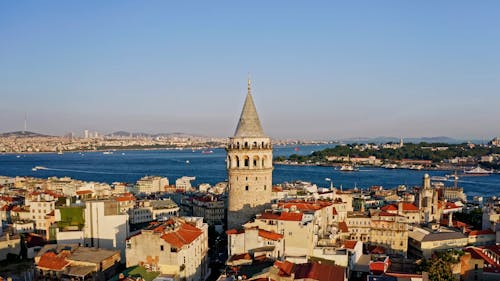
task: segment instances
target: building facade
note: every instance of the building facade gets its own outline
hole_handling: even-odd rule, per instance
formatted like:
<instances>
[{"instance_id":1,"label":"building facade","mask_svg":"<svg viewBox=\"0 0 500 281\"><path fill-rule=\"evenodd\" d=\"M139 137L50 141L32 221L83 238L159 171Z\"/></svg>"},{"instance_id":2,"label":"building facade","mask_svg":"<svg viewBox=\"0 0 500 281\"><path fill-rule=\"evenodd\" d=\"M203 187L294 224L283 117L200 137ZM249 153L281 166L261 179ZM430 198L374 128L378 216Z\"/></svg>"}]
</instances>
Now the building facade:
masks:
<instances>
[{"instance_id":1,"label":"building facade","mask_svg":"<svg viewBox=\"0 0 500 281\"><path fill-rule=\"evenodd\" d=\"M138 265L142 265L147 267L154 271L175 276L175 280L187 280L192 281L205 280L210 273L208 266L209 262L208 255L208 225L204 223L202 218L186 217L182 218L172 218L167 221L151 225L147 228L142 230L139 234L129 237L126 242L127 247L126 250L127 267Z\"/></svg>"}]
</instances>

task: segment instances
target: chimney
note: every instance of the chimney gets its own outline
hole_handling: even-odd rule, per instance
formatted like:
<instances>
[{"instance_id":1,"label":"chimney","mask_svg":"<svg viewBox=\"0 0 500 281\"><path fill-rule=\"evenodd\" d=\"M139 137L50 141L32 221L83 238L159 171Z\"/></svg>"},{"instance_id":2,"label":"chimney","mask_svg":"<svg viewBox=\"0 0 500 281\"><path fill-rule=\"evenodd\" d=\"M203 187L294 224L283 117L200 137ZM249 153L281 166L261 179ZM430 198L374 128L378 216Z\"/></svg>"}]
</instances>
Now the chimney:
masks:
<instances>
[{"instance_id":1,"label":"chimney","mask_svg":"<svg viewBox=\"0 0 500 281\"><path fill-rule=\"evenodd\" d=\"M398 202L398 215L402 215L403 213L403 202Z\"/></svg>"},{"instance_id":2,"label":"chimney","mask_svg":"<svg viewBox=\"0 0 500 281\"><path fill-rule=\"evenodd\" d=\"M448 216L448 227L453 227L452 216L453 216L453 212L450 212Z\"/></svg>"}]
</instances>

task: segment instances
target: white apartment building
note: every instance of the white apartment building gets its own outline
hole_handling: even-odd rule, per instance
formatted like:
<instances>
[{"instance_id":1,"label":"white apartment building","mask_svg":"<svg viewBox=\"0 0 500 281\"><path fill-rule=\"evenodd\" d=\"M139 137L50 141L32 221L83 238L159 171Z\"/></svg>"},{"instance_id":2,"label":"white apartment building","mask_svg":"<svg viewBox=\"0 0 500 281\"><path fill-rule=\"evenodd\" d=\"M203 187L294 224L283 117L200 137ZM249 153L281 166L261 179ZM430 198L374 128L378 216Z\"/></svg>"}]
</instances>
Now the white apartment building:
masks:
<instances>
[{"instance_id":1,"label":"white apartment building","mask_svg":"<svg viewBox=\"0 0 500 281\"><path fill-rule=\"evenodd\" d=\"M107 249L117 249L121 251L122 257L125 257L125 240L129 234L128 221L128 214L120 212L118 201L110 200L102 200L100 201L86 201L84 213L85 220L84 233L85 247L95 247Z\"/></svg>"},{"instance_id":2,"label":"white apartment building","mask_svg":"<svg viewBox=\"0 0 500 281\"><path fill-rule=\"evenodd\" d=\"M169 181L168 178L164 177L156 176L145 176L137 181L136 185L136 189L138 193L142 193L149 194L164 191L164 187L169 185Z\"/></svg>"}]
</instances>

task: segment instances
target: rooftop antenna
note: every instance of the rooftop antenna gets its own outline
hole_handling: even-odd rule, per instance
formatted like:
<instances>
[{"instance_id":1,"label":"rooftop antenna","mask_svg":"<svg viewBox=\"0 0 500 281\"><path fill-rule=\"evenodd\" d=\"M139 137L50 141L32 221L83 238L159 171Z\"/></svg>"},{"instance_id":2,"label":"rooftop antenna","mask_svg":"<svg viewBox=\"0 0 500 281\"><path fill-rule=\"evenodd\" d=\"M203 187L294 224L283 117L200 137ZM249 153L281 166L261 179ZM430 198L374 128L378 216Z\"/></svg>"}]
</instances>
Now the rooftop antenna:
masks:
<instances>
[{"instance_id":1,"label":"rooftop antenna","mask_svg":"<svg viewBox=\"0 0 500 281\"><path fill-rule=\"evenodd\" d=\"M24 128L23 133L24 135L27 131L27 113L25 112L24 124Z\"/></svg>"},{"instance_id":2,"label":"rooftop antenna","mask_svg":"<svg viewBox=\"0 0 500 281\"><path fill-rule=\"evenodd\" d=\"M251 77L249 72L248 75L248 89L247 87L248 92L246 93L251 94Z\"/></svg>"}]
</instances>

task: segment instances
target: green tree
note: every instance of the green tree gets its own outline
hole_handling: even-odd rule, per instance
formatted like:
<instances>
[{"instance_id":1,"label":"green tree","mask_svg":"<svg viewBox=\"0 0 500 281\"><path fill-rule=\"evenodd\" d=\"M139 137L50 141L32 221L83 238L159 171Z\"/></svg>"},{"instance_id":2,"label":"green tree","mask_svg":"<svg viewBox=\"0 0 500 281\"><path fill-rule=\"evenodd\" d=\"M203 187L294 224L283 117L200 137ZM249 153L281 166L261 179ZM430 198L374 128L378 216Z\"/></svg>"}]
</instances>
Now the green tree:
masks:
<instances>
[{"instance_id":1,"label":"green tree","mask_svg":"<svg viewBox=\"0 0 500 281\"><path fill-rule=\"evenodd\" d=\"M453 276L451 268L451 264L440 257L435 257L430 260L429 269L429 280L434 281L453 281L455 280Z\"/></svg>"}]
</instances>

